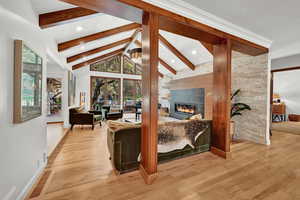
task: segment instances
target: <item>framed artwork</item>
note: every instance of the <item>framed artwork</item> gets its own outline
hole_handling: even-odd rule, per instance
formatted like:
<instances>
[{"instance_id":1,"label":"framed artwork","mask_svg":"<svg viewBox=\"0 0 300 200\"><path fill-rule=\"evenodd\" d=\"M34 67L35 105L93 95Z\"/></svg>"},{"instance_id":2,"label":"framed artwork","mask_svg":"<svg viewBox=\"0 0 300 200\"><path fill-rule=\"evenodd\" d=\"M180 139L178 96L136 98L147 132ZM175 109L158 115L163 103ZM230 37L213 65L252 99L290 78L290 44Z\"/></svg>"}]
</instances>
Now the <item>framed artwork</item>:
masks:
<instances>
[{"instance_id":1,"label":"framed artwork","mask_svg":"<svg viewBox=\"0 0 300 200\"><path fill-rule=\"evenodd\" d=\"M75 103L76 87L76 77L70 70L68 73L68 105L69 107L74 105Z\"/></svg>"},{"instance_id":2,"label":"framed artwork","mask_svg":"<svg viewBox=\"0 0 300 200\"><path fill-rule=\"evenodd\" d=\"M48 116L51 116L61 112L62 108L62 79L60 78L47 78L47 95L48 93L47 110Z\"/></svg>"},{"instance_id":3,"label":"framed artwork","mask_svg":"<svg viewBox=\"0 0 300 200\"><path fill-rule=\"evenodd\" d=\"M42 84L43 62L42 58L31 49L21 40L15 40L14 43L14 106L14 110L13 123L21 123L33 119L42 115Z\"/></svg>"}]
</instances>

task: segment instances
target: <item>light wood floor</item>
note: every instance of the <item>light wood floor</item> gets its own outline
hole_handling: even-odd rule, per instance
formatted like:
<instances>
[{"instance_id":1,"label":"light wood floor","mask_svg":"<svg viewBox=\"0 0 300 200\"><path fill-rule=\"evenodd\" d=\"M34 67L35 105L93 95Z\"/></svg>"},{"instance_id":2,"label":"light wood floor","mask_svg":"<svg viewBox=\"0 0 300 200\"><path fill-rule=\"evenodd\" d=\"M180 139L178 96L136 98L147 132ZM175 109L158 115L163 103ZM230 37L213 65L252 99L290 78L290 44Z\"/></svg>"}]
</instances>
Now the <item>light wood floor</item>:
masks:
<instances>
[{"instance_id":1,"label":"light wood floor","mask_svg":"<svg viewBox=\"0 0 300 200\"><path fill-rule=\"evenodd\" d=\"M159 166L159 177L153 185L145 185L139 173L135 172L116 177L112 172L112 168L108 160L106 144L105 125L102 129L98 128L93 131L87 128L83 129L77 128L66 137L61 146L54 154L50 160L44 175L33 191L31 200L103 200L126 200L130 199L135 200L141 199L146 200L193 200L247 200L251 199L282 200L300 200L300 136L286 133L274 132L272 139L272 146L259 145L247 142L234 144L232 148L232 160L225 160L214 155L209 152L183 159L170 162Z\"/></svg>"},{"instance_id":2,"label":"light wood floor","mask_svg":"<svg viewBox=\"0 0 300 200\"><path fill-rule=\"evenodd\" d=\"M275 131L285 132L289 133L296 134L300 135L300 122L296 122L288 121L287 122L273 123L272 124L272 130Z\"/></svg>"}]
</instances>

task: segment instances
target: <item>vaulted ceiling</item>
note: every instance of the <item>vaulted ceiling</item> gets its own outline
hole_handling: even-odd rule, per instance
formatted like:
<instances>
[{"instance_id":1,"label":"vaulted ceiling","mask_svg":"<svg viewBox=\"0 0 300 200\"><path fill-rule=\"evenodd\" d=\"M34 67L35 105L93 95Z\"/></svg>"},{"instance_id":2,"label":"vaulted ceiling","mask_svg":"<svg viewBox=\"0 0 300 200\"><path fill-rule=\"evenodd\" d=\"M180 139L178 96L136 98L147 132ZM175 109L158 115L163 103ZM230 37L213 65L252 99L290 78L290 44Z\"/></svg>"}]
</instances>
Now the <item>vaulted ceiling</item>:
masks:
<instances>
[{"instance_id":1,"label":"vaulted ceiling","mask_svg":"<svg viewBox=\"0 0 300 200\"><path fill-rule=\"evenodd\" d=\"M115 52L119 52L119 50L123 50L130 44L130 48L138 47L140 43L136 42L129 43L133 40L133 36L139 41L141 37L138 32L139 26L129 21L102 13L96 13L71 22L57 25L45 28L43 30L53 37L58 45L58 49L61 57L67 60L69 65L76 68L81 67L85 67L90 63L102 58L107 54L111 55ZM161 30L160 33L161 37L160 38L159 53L160 59L159 71L163 74L171 75L182 70L193 70L195 66L212 60L213 58L209 51L198 41ZM37 15L58 11L66 9L75 8L74 6L55 0L32 0L32 3Z\"/></svg>"},{"instance_id":2,"label":"vaulted ceiling","mask_svg":"<svg viewBox=\"0 0 300 200\"><path fill-rule=\"evenodd\" d=\"M257 0L228 0L224 1L216 0L169 0L170 3L174 2L183 7L187 7L198 12L206 11L209 15L213 15L218 17L240 27L273 41L271 49L271 54L275 53L288 46L293 46L296 42L299 46L300 40L299 38L300 32L299 26L300 22L300 14L299 9L300 5L300 1L294 0L263 0L265 1Z\"/></svg>"}]
</instances>

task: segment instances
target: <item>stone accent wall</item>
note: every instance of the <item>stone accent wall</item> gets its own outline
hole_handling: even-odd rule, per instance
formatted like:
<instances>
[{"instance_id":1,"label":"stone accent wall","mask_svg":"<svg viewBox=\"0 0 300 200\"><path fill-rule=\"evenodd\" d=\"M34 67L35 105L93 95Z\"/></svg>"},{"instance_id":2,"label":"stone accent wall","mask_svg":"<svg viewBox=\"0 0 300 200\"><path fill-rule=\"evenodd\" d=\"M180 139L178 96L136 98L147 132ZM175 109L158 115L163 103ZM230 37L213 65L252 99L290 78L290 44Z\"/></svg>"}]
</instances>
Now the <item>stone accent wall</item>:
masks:
<instances>
[{"instance_id":1,"label":"stone accent wall","mask_svg":"<svg viewBox=\"0 0 300 200\"><path fill-rule=\"evenodd\" d=\"M239 139L243 139L255 142L257 143L266 144L266 137L268 118L268 106L269 102L268 91L268 54L261 55L255 57L242 54L237 52L233 52L232 57L232 92L238 89L242 89L240 95L236 98L238 102L247 103L253 109L250 111L245 111L242 116L236 116L232 119L235 123L235 137Z\"/></svg>"}]
</instances>

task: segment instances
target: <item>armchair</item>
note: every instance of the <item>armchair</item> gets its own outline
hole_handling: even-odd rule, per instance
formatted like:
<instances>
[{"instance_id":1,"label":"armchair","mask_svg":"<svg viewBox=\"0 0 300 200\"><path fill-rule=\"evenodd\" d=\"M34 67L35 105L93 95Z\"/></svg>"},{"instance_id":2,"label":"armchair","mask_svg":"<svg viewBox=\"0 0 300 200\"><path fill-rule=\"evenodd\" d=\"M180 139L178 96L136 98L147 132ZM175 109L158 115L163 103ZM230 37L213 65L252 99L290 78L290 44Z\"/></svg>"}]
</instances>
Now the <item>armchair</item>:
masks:
<instances>
[{"instance_id":1,"label":"armchair","mask_svg":"<svg viewBox=\"0 0 300 200\"><path fill-rule=\"evenodd\" d=\"M101 115L97 115L93 113L86 113L82 112L82 109L78 108L71 108L69 111L69 122L71 125L71 130L73 129L74 125L92 125L92 129L94 129L94 126L99 123L101 127Z\"/></svg>"}]
</instances>

